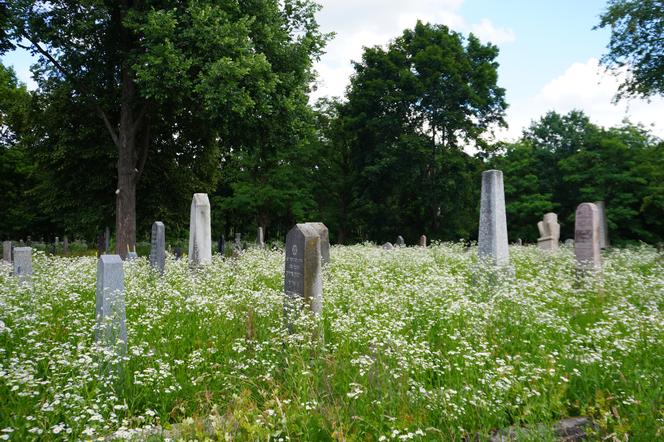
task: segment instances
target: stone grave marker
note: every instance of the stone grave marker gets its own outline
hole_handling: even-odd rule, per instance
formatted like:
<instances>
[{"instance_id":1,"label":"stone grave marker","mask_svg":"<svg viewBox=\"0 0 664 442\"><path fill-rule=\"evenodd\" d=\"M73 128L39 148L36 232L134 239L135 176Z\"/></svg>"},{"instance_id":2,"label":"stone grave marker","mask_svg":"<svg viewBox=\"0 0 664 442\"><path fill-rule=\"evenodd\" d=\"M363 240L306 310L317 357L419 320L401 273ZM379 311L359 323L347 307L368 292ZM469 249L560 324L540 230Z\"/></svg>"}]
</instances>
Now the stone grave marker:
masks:
<instances>
[{"instance_id":1,"label":"stone grave marker","mask_svg":"<svg viewBox=\"0 0 664 442\"><path fill-rule=\"evenodd\" d=\"M67 235L65 235L63 241L63 252L66 256L69 252L69 243Z\"/></svg>"},{"instance_id":2,"label":"stone grave marker","mask_svg":"<svg viewBox=\"0 0 664 442\"><path fill-rule=\"evenodd\" d=\"M294 306L296 299L300 299L315 314L321 314L322 308L321 238L318 231L312 226L308 224L296 224L286 235L285 256L284 290L285 294L285 310L287 319Z\"/></svg>"},{"instance_id":3,"label":"stone grave marker","mask_svg":"<svg viewBox=\"0 0 664 442\"><path fill-rule=\"evenodd\" d=\"M577 206L575 224L575 235L574 244L576 260L580 269L585 270L598 270L601 268L600 227L599 211L596 205L592 203L583 203Z\"/></svg>"},{"instance_id":4,"label":"stone grave marker","mask_svg":"<svg viewBox=\"0 0 664 442\"><path fill-rule=\"evenodd\" d=\"M2 245L3 247L3 260L8 263L12 263L12 250L13 244L12 246L12 241L3 241Z\"/></svg>"},{"instance_id":5,"label":"stone grave marker","mask_svg":"<svg viewBox=\"0 0 664 442\"><path fill-rule=\"evenodd\" d=\"M211 263L212 258L211 220L209 199L207 193L196 193L193 197L191 206L190 217L189 256L189 265L194 266Z\"/></svg>"},{"instance_id":6,"label":"stone grave marker","mask_svg":"<svg viewBox=\"0 0 664 442\"><path fill-rule=\"evenodd\" d=\"M329 229L324 223L320 222L310 222L305 224L307 224L313 227L318 233L320 237L321 243L321 256L322 264L328 264L331 260L330 254L329 233Z\"/></svg>"},{"instance_id":7,"label":"stone grave marker","mask_svg":"<svg viewBox=\"0 0 664 442\"><path fill-rule=\"evenodd\" d=\"M242 249L241 233L237 232L235 234L234 244L233 246L234 252L239 253Z\"/></svg>"},{"instance_id":8,"label":"stone grave marker","mask_svg":"<svg viewBox=\"0 0 664 442\"><path fill-rule=\"evenodd\" d=\"M421 235L419 242L419 246L422 247L427 247L427 239L426 235Z\"/></svg>"},{"instance_id":9,"label":"stone grave marker","mask_svg":"<svg viewBox=\"0 0 664 442\"><path fill-rule=\"evenodd\" d=\"M226 255L225 254L225 238L223 234L222 234L218 242L218 253L222 256Z\"/></svg>"},{"instance_id":10,"label":"stone grave marker","mask_svg":"<svg viewBox=\"0 0 664 442\"><path fill-rule=\"evenodd\" d=\"M152 226L151 237L151 248L149 261L152 267L157 270L162 274L164 273L166 253L165 246L165 227L162 221L155 221Z\"/></svg>"},{"instance_id":11,"label":"stone grave marker","mask_svg":"<svg viewBox=\"0 0 664 442\"><path fill-rule=\"evenodd\" d=\"M558 250L560 234L560 226L558 222L557 214L553 213L548 213L543 216L543 221L539 221L537 225L540 236L538 239L538 248L541 250L546 250L553 251Z\"/></svg>"},{"instance_id":12,"label":"stone grave marker","mask_svg":"<svg viewBox=\"0 0 664 442\"><path fill-rule=\"evenodd\" d=\"M21 280L25 280L30 278L33 273L32 262L32 247L17 247L13 249L13 274Z\"/></svg>"},{"instance_id":13,"label":"stone grave marker","mask_svg":"<svg viewBox=\"0 0 664 442\"><path fill-rule=\"evenodd\" d=\"M30 235L28 235L27 238L26 245L29 247L33 246L32 245L32 240Z\"/></svg>"},{"instance_id":14,"label":"stone grave marker","mask_svg":"<svg viewBox=\"0 0 664 442\"><path fill-rule=\"evenodd\" d=\"M596 201L594 203L598 209L599 223L599 227L600 249L606 249L610 245L609 241L608 228L608 223L606 215L606 206L604 201Z\"/></svg>"},{"instance_id":15,"label":"stone grave marker","mask_svg":"<svg viewBox=\"0 0 664 442\"><path fill-rule=\"evenodd\" d=\"M505 266L509 265L509 254L503 182L503 176L502 171L496 170L487 170L482 173L481 199L478 244L478 258L491 262L494 266Z\"/></svg>"},{"instance_id":16,"label":"stone grave marker","mask_svg":"<svg viewBox=\"0 0 664 442\"><path fill-rule=\"evenodd\" d=\"M265 247L264 240L264 234L263 229L262 227L258 227L257 230L257 236L256 243L258 248L262 248L261 249Z\"/></svg>"},{"instance_id":17,"label":"stone grave marker","mask_svg":"<svg viewBox=\"0 0 664 442\"><path fill-rule=\"evenodd\" d=\"M98 259L96 289L96 315L97 321L96 340L106 345L113 346L122 352L126 351L127 336L126 325L126 317L124 295L124 278L123 261L119 255L103 255Z\"/></svg>"},{"instance_id":18,"label":"stone grave marker","mask_svg":"<svg viewBox=\"0 0 664 442\"><path fill-rule=\"evenodd\" d=\"M382 247L385 250L393 250L394 248L394 247L391 242L387 242L383 244Z\"/></svg>"},{"instance_id":19,"label":"stone grave marker","mask_svg":"<svg viewBox=\"0 0 664 442\"><path fill-rule=\"evenodd\" d=\"M405 246L405 242L403 237L400 234L397 238L395 246L400 247L401 247Z\"/></svg>"}]
</instances>

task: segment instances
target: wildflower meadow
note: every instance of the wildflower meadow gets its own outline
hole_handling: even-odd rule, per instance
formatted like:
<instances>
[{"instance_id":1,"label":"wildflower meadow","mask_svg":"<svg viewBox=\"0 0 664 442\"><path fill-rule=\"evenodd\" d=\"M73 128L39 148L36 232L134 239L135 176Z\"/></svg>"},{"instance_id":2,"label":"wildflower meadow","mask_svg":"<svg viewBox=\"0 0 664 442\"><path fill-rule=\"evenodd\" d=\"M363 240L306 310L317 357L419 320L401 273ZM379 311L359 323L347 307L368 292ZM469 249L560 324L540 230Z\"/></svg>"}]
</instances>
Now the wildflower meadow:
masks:
<instances>
[{"instance_id":1,"label":"wildflower meadow","mask_svg":"<svg viewBox=\"0 0 664 442\"><path fill-rule=\"evenodd\" d=\"M53 257L36 252L32 279L21 283L6 265L0 266L0 440L160 440L164 439L261 441L488 440L497 429L539 427L522 440L554 440L546 425L570 416L591 417L590 440L651 441L664 439L664 256L649 246L604 251L602 273L596 276L577 274L571 247L547 254L532 246L509 246L514 273L493 278L477 261L475 248L458 243L437 243L429 247L405 247L387 251L370 244L331 247L332 262L323 269L323 313L317 318L303 312L290 332L283 319L284 249L250 249L237 258L214 257L211 264L191 271L185 261L168 256L164 276L154 271L144 257L124 264L128 343L124 356L95 343L95 257Z\"/></svg>"}]
</instances>

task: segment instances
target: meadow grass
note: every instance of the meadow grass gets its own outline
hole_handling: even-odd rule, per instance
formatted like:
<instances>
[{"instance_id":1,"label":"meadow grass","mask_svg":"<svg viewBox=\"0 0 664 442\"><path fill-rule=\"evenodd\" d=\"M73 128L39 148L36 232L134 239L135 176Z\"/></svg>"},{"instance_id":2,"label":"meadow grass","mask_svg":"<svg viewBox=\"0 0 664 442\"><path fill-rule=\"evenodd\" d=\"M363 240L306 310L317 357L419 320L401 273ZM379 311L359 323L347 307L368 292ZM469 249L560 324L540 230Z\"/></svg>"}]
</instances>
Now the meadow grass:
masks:
<instances>
[{"instance_id":1,"label":"meadow grass","mask_svg":"<svg viewBox=\"0 0 664 442\"><path fill-rule=\"evenodd\" d=\"M21 284L4 265L0 270L0 440L72 440L104 438L259 440L485 440L495 429L549 424L566 416L591 416L597 426L593 437L650 441L664 438L664 258L649 246L605 251L602 277L577 276L571 248L545 254L532 247L510 247L514 274L497 277L477 263L475 249L448 243L425 248L399 248L390 252L368 244L332 248L332 262L324 268L324 309L318 320L303 312L291 335L283 322L283 250L250 250L237 259L214 258L211 265L194 271L169 256L163 278L151 270L145 258L125 264L128 353L122 357L94 343L96 259L90 257L56 258L36 253L31 283ZM524 434L522 440L553 440L553 434Z\"/></svg>"}]
</instances>

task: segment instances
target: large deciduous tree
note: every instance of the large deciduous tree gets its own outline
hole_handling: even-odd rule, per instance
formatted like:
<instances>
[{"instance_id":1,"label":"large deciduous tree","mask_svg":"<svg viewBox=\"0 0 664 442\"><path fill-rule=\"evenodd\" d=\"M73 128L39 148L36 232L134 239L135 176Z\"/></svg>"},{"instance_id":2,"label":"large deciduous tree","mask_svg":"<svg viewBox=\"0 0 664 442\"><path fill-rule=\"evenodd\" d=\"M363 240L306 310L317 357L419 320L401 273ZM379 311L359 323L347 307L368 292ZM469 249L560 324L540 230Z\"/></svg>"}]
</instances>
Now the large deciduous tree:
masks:
<instances>
[{"instance_id":1,"label":"large deciduous tree","mask_svg":"<svg viewBox=\"0 0 664 442\"><path fill-rule=\"evenodd\" d=\"M116 222L117 252L123 255L136 243L136 195L139 182L149 160L164 153L183 168L192 167L190 159L207 162L210 179L202 182L200 191L211 191L215 189L214 174L220 162L220 152L233 146L238 135L232 124L243 119L267 117L266 110L279 90L283 77L277 74L284 67L275 67L270 56L282 52L303 58L295 67L293 76L302 83L308 82L312 57L319 55L324 39L318 31L314 16L317 6L309 0L251 0L238 2L154 0L57 0L47 1L17 0L4 6L3 15L10 23L8 37L17 45L26 47L39 56L40 86L47 91L68 89L72 100L80 106L76 112L95 113L103 124L117 152Z\"/></svg>"},{"instance_id":2,"label":"large deciduous tree","mask_svg":"<svg viewBox=\"0 0 664 442\"><path fill-rule=\"evenodd\" d=\"M608 67L618 71L625 68L629 75L621 86L618 97L625 96L647 97L659 94L664 94L664 0L609 0L607 11L602 14L598 28L608 27L612 30L607 54L602 57L602 63Z\"/></svg>"}]
</instances>

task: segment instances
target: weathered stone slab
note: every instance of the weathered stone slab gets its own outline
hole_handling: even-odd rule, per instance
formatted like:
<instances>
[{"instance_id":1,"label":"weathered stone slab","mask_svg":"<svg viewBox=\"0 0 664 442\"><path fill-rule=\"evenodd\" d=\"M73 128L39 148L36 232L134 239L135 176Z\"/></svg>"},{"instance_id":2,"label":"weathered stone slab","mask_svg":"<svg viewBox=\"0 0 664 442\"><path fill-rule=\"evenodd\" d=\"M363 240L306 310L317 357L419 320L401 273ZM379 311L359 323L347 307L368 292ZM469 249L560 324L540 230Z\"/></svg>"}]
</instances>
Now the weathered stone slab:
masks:
<instances>
[{"instance_id":1,"label":"weathered stone slab","mask_svg":"<svg viewBox=\"0 0 664 442\"><path fill-rule=\"evenodd\" d=\"M63 252L66 256L69 252L69 244L68 237L69 236L65 235L63 241Z\"/></svg>"},{"instance_id":2,"label":"weathered stone slab","mask_svg":"<svg viewBox=\"0 0 664 442\"><path fill-rule=\"evenodd\" d=\"M609 240L608 223L606 213L606 206L604 201L596 201L594 203L598 209L599 221L599 228L600 248L604 249L610 246Z\"/></svg>"},{"instance_id":3,"label":"weathered stone slab","mask_svg":"<svg viewBox=\"0 0 664 442\"><path fill-rule=\"evenodd\" d=\"M503 182L503 176L502 171L496 170L489 170L482 173L482 179L480 213L478 244L478 257L483 260L486 260L497 266L505 266L509 264L509 254Z\"/></svg>"},{"instance_id":4,"label":"weathered stone slab","mask_svg":"<svg viewBox=\"0 0 664 442\"><path fill-rule=\"evenodd\" d=\"M189 265L194 266L211 263L212 259L211 219L209 198L207 194L203 193L196 193L193 197L191 206L190 217L189 256Z\"/></svg>"},{"instance_id":5,"label":"weathered stone slab","mask_svg":"<svg viewBox=\"0 0 664 442\"><path fill-rule=\"evenodd\" d=\"M96 315L97 321L96 340L106 345L117 347L122 352L126 351L127 336L124 291L124 278L123 261L119 255L103 255L98 259L96 290Z\"/></svg>"},{"instance_id":6,"label":"weathered stone slab","mask_svg":"<svg viewBox=\"0 0 664 442\"><path fill-rule=\"evenodd\" d=\"M421 235L419 242L419 246L422 247L427 247L427 239L426 235Z\"/></svg>"},{"instance_id":7,"label":"weathered stone slab","mask_svg":"<svg viewBox=\"0 0 664 442\"><path fill-rule=\"evenodd\" d=\"M32 247L15 247L13 250L13 274L22 280L29 279L33 273L32 262Z\"/></svg>"},{"instance_id":8,"label":"weathered stone slab","mask_svg":"<svg viewBox=\"0 0 664 442\"><path fill-rule=\"evenodd\" d=\"M393 250L394 248L393 244L389 242L387 242L383 244L382 247L384 250Z\"/></svg>"},{"instance_id":9,"label":"weathered stone slab","mask_svg":"<svg viewBox=\"0 0 664 442\"><path fill-rule=\"evenodd\" d=\"M322 264L326 264L330 262L331 258L330 257L329 230L325 224L321 222L310 222L305 224L307 224L315 228L319 235L321 240L321 256Z\"/></svg>"},{"instance_id":10,"label":"weathered stone slab","mask_svg":"<svg viewBox=\"0 0 664 442\"><path fill-rule=\"evenodd\" d=\"M165 266L166 251L165 248L165 225L161 221L157 221L152 224L151 239L151 245L150 258L149 258L151 266L163 274Z\"/></svg>"},{"instance_id":11,"label":"weathered stone slab","mask_svg":"<svg viewBox=\"0 0 664 442\"><path fill-rule=\"evenodd\" d=\"M399 247L403 247L405 246L405 242L404 239L400 234L397 238L395 245L395 246Z\"/></svg>"},{"instance_id":12,"label":"weathered stone slab","mask_svg":"<svg viewBox=\"0 0 664 442\"><path fill-rule=\"evenodd\" d=\"M265 247L264 240L264 234L263 229L262 227L258 227L257 230L257 234L256 241L257 247L262 249L263 248Z\"/></svg>"},{"instance_id":13,"label":"weathered stone slab","mask_svg":"<svg viewBox=\"0 0 664 442\"><path fill-rule=\"evenodd\" d=\"M540 236L538 239L538 248L542 250L553 251L558 250L559 246L560 232L560 226L558 222L557 214L553 213L544 214L543 221L541 221L537 224Z\"/></svg>"},{"instance_id":14,"label":"weathered stone slab","mask_svg":"<svg viewBox=\"0 0 664 442\"><path fill-rule=\"evenodd\" d=\"M575 229L575 238L574 243L576 260L580 268L584 270L599 270L601 267L601 258L599 220L599 212L596 205L592 203L581 203L576 210Z\"/></svg>"},{"instance_id":15,"label":"weathered stone slab","mask_svg":"<svg viewBox=\"0 0 664 442\"><path fill-rule=\"evenodd\" d=\"M12 263L12 250L13 244L12 246L12 241L3 241L2 245L3 247L3 260L8 263Z\"/></svg>"},{"instance_id":16,"label":"weathered stone slab","mask_svg":"<svg viewBox=\"0 0 664 442\"><path fill-rule=\"evenodd\" d=\"M287 316L292 309L295 300L299 299L316 314L321 314L322 307L321 241L319 231L310 224L296 224L288 233L286 238L284 286L285 296L285 308Z\"/></svg>"}]
</instances>

